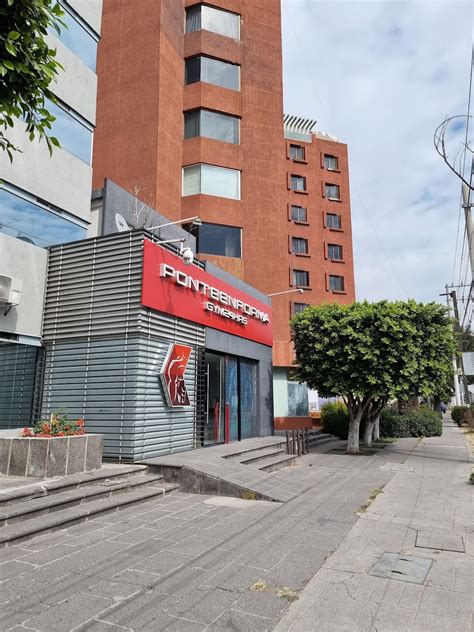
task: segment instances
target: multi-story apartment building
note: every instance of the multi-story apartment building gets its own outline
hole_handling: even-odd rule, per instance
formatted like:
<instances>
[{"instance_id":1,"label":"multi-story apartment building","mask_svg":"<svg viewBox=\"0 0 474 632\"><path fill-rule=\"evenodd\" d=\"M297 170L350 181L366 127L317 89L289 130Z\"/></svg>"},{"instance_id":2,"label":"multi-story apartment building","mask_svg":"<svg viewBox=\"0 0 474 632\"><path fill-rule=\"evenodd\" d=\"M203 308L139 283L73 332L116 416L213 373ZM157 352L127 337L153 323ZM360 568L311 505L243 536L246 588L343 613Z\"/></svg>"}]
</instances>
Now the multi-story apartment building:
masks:
<instances>
[{"instance_id":1,"label":"multi-story apartment building","mask_svg":"<svg viewBox=\"0 0 474 632\"><path fill-rule=\"evenodd\" d=\"M269 295L304 287L304 294L278 294L273 301L274 355L277 417L305 413L305 389L291 382L287 370L293 361L289 325L290 315L304 305L330 301L350 302L354 297L346 146L313 131L304 121L287 118L284 131L280 0L141 0L139 12L135 4L124 0L105 0L98 58L98 109L93 161L95 189L100 189L107 177L174 221L198 215L203 225L193 228L199 258L212 262Z\"/></svg>"},{"instance_id":2,"label":"multi-story apartment building","mask_svg":"<svg viewBox=\"0 0 474 632\"><path fill-rule=\"evenodd\" d=\"M5 154L0 154L0 426L14 425L31 417L37 376L36 365L41 355L40 342L47 259L46 246L77 240L86 236L89 221L92 172L92 143L96 112L96 57L101 21L102 1L59 0L65 12L63 19L66 25L59 35L53 31L48 35L49 45L57 50L57 58L64 68L52 88L58 103L47 103L48 110L56 117L51 133L59 139L62 146L50 156L45 143L30 142L23 122L18 119L9 139L22 151L14 153L12 164Z\"/></svg>"}]
</instances>

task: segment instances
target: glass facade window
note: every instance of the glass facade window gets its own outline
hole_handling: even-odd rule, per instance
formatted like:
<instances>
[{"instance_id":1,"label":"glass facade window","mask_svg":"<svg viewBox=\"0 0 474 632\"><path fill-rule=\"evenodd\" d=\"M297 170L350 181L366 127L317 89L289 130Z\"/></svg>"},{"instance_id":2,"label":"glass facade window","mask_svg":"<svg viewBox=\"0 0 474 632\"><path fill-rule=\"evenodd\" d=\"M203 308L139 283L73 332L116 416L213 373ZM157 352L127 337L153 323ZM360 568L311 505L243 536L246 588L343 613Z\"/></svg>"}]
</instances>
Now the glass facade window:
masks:
<instances>
[{"instance_id":1,"label":"glass facade window","mask_svg":"<svg viewBox=\"0 0 474 632\"><path fill-rule=\"evenodd\" d=\"M213 84L225 88L238 91L240 90L240 66L235 64L230 63L204 56L197 56L186 60L185 65L185 84L187 85L198 82L203 82Z\"/></svg>"},{"instance_id":2,"label":"glass facade window","mask_svg":"<svg viewBox=\"0 0 474 632\"><path fill-rule=\"evenodd\" d=\"M291 205L291 220L301 222L307 222L307 209L304 207L299 206L295 205Z\"/></svg>"},{"instance_id":3,"label":"glass facade window","mask_svg":"<svg viewBox=\"0 0 474 632\"><path fill-rule=\"evenodd\" d=\"M232 199L240 200L240 171L206 164L199 164L183 168L183 196L200 194L204 194Z\"/></svg>"},{"instance_id":4,"label":"glass facade window","mask_svg":"<svg viewBox=\"0 0 474 632\"><path fill-rule=\"evenodd\" d=\"M92 130L85 126L80 120L57 104L55 104L48 100L45 106L56 119L52 124L50 135L57 137L63 148L90 165L92 157L92 144L93 134Z\"/></svg>"},{"instance_id":5,"label":"glass facade window","mask_svg":"<svg viewBox=\"0 0 474 632\"><path fill-rule=\"evenodd\" d=\"M329 184L325 184L325 196L330 199L336 200L340 200L340 189L339 185Z\"/></svg>"},{"instance_id":6,"label":"glass facade window","mask_svg":"<svg viewBox=\"0 0 474 632\"><path fill-rule=\"evenodd\" d=\"M305 148L302 146L290 144L290 157L292 160L303 161L305 160Z\"/></svg>"},{"instance_id":7,"label":"glass facade window","mask_svg":"<svg viewBox=\"0 0 474 632\"><path fill-rule=\"evenodd\" d=\"M341 216L337 214L327 213L326 214L326 225L328 228L337 229L341 229Z\"/></svg>"},{"instance_id":8,"label":"glass facade window","mask_svg":"<svg viewBox=\"0 0 474 632\"><path fill-rule=\"evenodd\" d=\"M306 178L302 176L295 175L291 175L291 181L290 186L291 190L302 191L306 191Z\"/></svg>"},{"instance_id":9,"label":"glass facade window","mask_svg":"<svg viewBox=\"0 0 474 632\"><path fill-rule=\"evenodd\" d=\"M343 260L343 250L341 245L329 244L328 245L328 258L332 260L336 260L341 261Z\"/></svg>"},{"instance_id":10,"label":"glass facade window","mask_svg":"<svg viewBox=\"0 0 474 632\"><path fill-rule=\"evenodd\" d=\"M47 247L51 245L65 243L86 238L86 229L30 201L3 188L0 188L0 232L13 236L41 247Z\"/></svg>"},{"instance_id":11,"label":"glass facade window","mask_svg":"<svg viewBox=\"0 0 474 632\"><path fill-rule=\"evenodd\" d=\"M344 277L341 276L329 275L329 287L331 291L336 292L343 292L344 290Z\"/></svg>"},{"instance_id":12,"label":"glass facade window","mask_svg":"<svg viewBox=\"0 0 474 632\"><path fill-rule=\"evenodd\" d=\"M184 135L185 139L197 137L204 137L235 144L239 144L240 140L240 119L237 117L204 109L199 109L184 114Z\"/></svg>"},{"instance_id":13,"label":"glass facade window","mask_svg":"<svg viewBox=\"0 0 474 632\"><path fill-rule=\"evenodd\" d=\"M61 19L65 24L65 26L61 26L59 35L54 29L51 33L58 37L62 42L66 46L86 64L91 70L96 71L96 63L98 39L91 30L89 31L86 26L79 22L70 10L63 3L61 6L64 11L64 15Z\"/></svg>"},{"instance_id":14,"label":"glass facade window","mask_svg":"<svg viewBox=\"0 0 474 632\"><path fill-rule=\"evenodd\" d=\"M336 156L324 154L324 165L327 170L336 171L339 169L338 163L338 159Z\"/></svg>"},{"instance_id":15,"label":"glass facade window","mask_svg":"<svg viewBox=\"0 0 474 632\"><path fill-rule=\"evenodd\" d=\"M302 254L307 254L308 252L308 240L303 238L292 237L291 242L291 248L293 253Z\"/></svg>"},{"instance_id":16,"label":"glass facade window","mask_svg":"<svg viewBox=\"0 0 474 632\"><path fill-rule=\"evenodd\" d=\"M294 304L293 302L293 314L301 313L305 309L310 306L309 305L309 304L295 302Z\"/></svg>"},{"instance_id":17,"label":"glass facade window","mask_svg":"<svg viewBox=\"0 0 474 632\"><path fill-rule=\"evenodd\" d=\"M292 270L292 285L300 287L309 287L309 272L301 270Z\"/></svg>"},{"instance_id":18,"label":"glass facade window","mask_svg":"<svg viewBox=\"0 0 474 632\"><path fill-rule=\"evenodd\" d=\"M186 9L186 33L188 33L200 30L205 30L238 40L240 39L240 15L226 11L222 9L206 5L195 5Z\"/></svg>"},{"instance_id":19,"label":"glass facade window","mask_svg":"<svg viewBox=\"0 0 474 632\"><path fill-rule=\"evenodd\" d=\"M198 228L197 239L197 251L198 253L240 258L241 256L241 228L209 223L204 223Z\"/></svg>"}]
</instances>

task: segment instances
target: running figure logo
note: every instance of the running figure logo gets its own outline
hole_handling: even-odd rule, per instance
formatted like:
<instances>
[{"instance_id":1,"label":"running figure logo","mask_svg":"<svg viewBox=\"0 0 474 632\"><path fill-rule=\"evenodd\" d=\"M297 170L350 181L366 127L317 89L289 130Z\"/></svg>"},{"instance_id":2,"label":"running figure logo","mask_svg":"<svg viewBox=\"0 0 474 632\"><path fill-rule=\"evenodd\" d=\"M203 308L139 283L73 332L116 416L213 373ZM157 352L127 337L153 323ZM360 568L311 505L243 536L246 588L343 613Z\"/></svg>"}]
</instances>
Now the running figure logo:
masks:
<instances>
[{"instance_id":1,"label":"running figure logo","mask_svg":"<svg viewBox=\"0 0 474 632\"><path fill-rule=\"evenodd\" d=\"M178 407L189 406L190 402L186 387L184 376L185 372L192 350L190 346L171 343L160 372L160 376L167 402L170 407Z\"/></svg>"}]
</instances>

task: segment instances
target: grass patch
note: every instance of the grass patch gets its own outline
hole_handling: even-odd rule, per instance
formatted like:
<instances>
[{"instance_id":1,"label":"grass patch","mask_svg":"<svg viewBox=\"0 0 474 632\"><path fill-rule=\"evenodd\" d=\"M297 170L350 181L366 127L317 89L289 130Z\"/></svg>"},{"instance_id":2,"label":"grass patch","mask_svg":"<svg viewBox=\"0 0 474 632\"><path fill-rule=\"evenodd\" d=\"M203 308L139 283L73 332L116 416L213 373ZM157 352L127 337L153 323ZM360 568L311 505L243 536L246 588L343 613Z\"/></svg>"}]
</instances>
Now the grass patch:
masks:
<instances>
[{"instance_id":1,"label":"grass patch","mask_svg":"<svg viewBox=\"0 0 474 632\"><path fill-rule=\"evenodd\" d=\"M257 591L275 593L279 597L285 599L290 602L296 601L299 597L295 591L287 587L276 587L268 584L262 580L257 580L250 588L250 590Z\"/></svg>"},{"instance_id":2,"label":"grass patch","mask_svg":"<svg viewBox=\"0 0 474 632\"><path fill-rule=\"evenodd\" d=\"M256 493L250 490L244 489L241 493L241 498L247 500L256 500Z\"/></svg>"},{"instance_id":3,"label":"grass patch","mask_svg":"<svg viewBox=\"0 0 474 632\"><path fill-rule=\"evenodd\" d=\"M354 513L365 513L370 506L374 501L380 493L384 493L382 488L377 488L373 490L372 491L369 496L365 503L358 508Z\"/></svg>"}]
</instances>

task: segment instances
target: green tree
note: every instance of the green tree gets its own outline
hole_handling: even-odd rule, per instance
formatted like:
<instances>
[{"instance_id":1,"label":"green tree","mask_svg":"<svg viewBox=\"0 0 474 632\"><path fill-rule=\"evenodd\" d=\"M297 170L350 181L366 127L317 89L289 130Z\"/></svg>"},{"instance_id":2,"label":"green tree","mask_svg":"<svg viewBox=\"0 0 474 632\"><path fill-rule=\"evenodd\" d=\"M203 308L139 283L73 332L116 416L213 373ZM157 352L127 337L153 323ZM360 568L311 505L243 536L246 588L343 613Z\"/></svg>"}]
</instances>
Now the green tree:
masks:
<instances>
[{"instance_id":1,"label":"green tree","mask_svg":"<svg viewBox=\"0 0 474 632\"><path fill-rule=\"evenodd\" d=\"M349 306L325 305L308 308L293 318L292 331L296 355L296 376L325 397L342 396L348 408L350 419L347 452L354 453L359 452L359 432L361 420L364 416L369 427L364 438L369 445L380 414L390 398L410 395L429 395L438 391L452 373L451 356L454 349L454 338L450 322L443 307L435 303L424 305L413 301L392 303L383 301L378 303L360 302Z\"/></svg>"},{"instance_id":2,"label":"green tree","mask_svg":"<svg viewBox=\"0 0 474 632\"><path fill-rule=\"evenodd\" d=\"M48 133L55 118L49 112L45 104L45 99L56 100L50 89L51 82L55 79L62 66L55 58L57 50L49 48L46 38L49 29L54 29L58 32L62 24L61 17L64 13L56 0L0 0L0 148L7 153L12 162L14 151L21 151L7 138L7 129L13 127L15 119L23 119L26 124L26 131L31 142L36 136L45 141L51 154L53 146L60 146L58 140Z\"/></svg>"}]
</instances>

